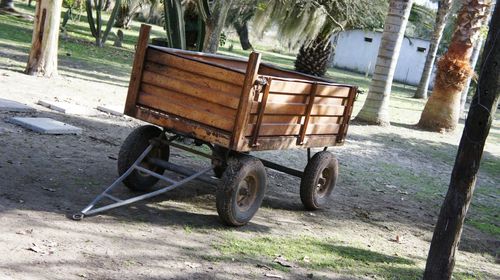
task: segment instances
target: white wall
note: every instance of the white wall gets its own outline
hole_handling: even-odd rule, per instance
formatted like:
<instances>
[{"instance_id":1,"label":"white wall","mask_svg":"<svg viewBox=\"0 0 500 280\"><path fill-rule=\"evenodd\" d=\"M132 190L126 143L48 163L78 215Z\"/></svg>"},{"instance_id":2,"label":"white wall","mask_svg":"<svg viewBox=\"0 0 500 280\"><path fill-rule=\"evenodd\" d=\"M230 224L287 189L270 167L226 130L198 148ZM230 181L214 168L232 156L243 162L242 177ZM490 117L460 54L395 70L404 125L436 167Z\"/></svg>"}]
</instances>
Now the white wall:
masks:
<instances>
[{"instance_id":1,"label":"white wall","mask_svg":"<svg viewBox=\"0 0 500 280\"><path fill-rule=\"evenodd\" d=\"M358 72L372 74L374 69L381 39L382 33L378 32L373 32L358 30L353 30L340 33L337 38L332 38L332 42L336 40L335 54L330 61L331 66ZM429 45L429 41L411 38L413 39L404 38L401 49L394 77L395 81L413 85L418 85L424 66ZM417 48L425 48L424 52L417 51ZM371 38L372 42L365 41L365 38Z\"/></svg>"}]
</instances>

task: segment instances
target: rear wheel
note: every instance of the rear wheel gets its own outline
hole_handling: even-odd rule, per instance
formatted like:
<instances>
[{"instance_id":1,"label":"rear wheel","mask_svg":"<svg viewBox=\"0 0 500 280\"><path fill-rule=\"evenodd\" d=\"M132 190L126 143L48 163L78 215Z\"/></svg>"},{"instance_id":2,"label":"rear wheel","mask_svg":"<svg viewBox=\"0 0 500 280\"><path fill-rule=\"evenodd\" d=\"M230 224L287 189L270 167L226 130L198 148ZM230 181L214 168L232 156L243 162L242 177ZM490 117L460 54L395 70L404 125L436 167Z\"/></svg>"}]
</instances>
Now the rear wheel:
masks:
<instances>
[{"instance_id":1,"label":"rear wheel","mask_svg":"<svg viewBox=\"0 0 500 280\"><path fill-rule=\"evenodd\" d=\"M306 209L311 210L317 210L324 206L328 198L331 194L335 186L338 175L338 161L332 153L326 151L322 151L314 155L308 163L304 171L304 176L301 181L300 190L300 194L301 200Z\"/></svg>"},{"instance_id":2,"label":"rear wheel","mask_svg":"<svg viewBox=\"0 0 500 280\"><path fill-rule=\"evenodd\" d=\"M240 155L240 156L231 158L219 184L216 195L216 204L218 213L223 222L232 226L241 226L247 224L252 218L258 210L263 200L265 194L267 182L266 173L264 166L259 160L250 156Z\"/></svg>"},{"instance_id":3,"label":"rear wheel","mask_svg":"<svg viewBox=\"0 0 500 280\"><path fill-rule=\"evenodd\" d=\"M162 132L157 126L147 125L136 128L124 141L120 149L118 157L118 172L120 176L124 174L144 151L150 144L150 140L160 136ZM146 192L151 190L158 179L146 173L135 170L127 177L123 181L124 185L134 191ZM150 163L149 158L157 158L168 161L169 157L169 147L167 146L153 148L148 155L139 165L156 173L163 174L164 169Z\"/></svg>"}]
</instances>

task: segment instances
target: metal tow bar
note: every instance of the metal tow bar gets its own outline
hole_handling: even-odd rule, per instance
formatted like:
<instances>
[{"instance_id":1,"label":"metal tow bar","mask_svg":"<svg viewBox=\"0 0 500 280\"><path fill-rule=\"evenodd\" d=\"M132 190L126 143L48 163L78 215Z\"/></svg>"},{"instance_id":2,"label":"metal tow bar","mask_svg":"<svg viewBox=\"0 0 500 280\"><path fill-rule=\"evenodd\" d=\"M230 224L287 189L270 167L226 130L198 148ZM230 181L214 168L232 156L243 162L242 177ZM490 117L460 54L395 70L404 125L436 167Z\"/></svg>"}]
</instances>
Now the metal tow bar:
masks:
<instances>
[{"instance_id":1,"label":"metal tow bar","mask_svg":"<svg viewBox=\"0 0 500 280\"><path fill-rule=\"evenodd\" d=\"M140 166L139 165L152 149L154 144L150 144L125 173L118 178L107 188L82 210L72 216L73 220L81 220L86 216L92 215L115 208L153 197L174 189L186 183L195 179L200 179L206 182L211 180L200 176L212 170L212 166L206 168L198 172L194 172L182 167L165 161L155 160L157 164L167 169L187 176L187 177L179 181L174 180ZM135 170L137 170L148 174L166 182L170 183L170 185L155 191L123 200L116 197L110 194L108 194ZM115 201L113 203L96 208L95 205L105 198Z\"/></svg>"}]
</instances>

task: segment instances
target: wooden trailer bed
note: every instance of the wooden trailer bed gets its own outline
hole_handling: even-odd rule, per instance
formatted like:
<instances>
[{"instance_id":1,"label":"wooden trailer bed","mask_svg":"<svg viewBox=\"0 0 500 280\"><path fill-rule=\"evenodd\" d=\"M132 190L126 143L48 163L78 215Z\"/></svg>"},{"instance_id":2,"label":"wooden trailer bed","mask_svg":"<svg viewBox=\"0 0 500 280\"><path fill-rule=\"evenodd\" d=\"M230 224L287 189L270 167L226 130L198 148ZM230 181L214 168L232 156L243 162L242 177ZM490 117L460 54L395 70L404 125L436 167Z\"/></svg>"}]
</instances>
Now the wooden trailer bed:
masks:
<instances>
[{"instance_id":1,"label":"wooden trailer bed","mask_svg":"<svg viewBox=\"0 0 500 280\"><path fill-rule=\"evenodd\" d=\"M347 131L357 87L333 83L323 79L277 68L271 65L260 62L260 54L253 52L247 60L153 46L148 44L150 26L143 25L139 36L125 108L126 115L139 119L194 138L240 152L251 151L334 146L343 144Z\"/></svg>"}]
</instances>

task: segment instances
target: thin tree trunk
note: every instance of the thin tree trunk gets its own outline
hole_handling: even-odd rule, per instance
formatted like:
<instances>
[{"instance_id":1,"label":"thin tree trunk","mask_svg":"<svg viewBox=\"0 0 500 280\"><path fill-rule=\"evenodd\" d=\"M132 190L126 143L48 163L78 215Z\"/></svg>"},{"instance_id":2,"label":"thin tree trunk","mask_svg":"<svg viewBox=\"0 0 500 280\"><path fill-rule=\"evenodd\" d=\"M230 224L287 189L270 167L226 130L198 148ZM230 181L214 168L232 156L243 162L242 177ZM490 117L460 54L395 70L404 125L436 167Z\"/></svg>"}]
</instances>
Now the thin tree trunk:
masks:
<instances>
[{"instance_id":1,"label":"thin tree trunk","mask_svg":"<svg viewBox=\"0 0 500 280\"><path fill-rule=\"evenodd\" d=\"M433 93L427 102L421 116L418 126L431 131L451 131L455 129L458 123L460 108L460 98L466 82L468 78L472 73L470 62L473 46L473 42L476 41L478 36L486 14L486 8L490 2L489 0L465 0L459 12L457 19L456 27L450 44L448 50L439 61L434 86Z\"/></svg>"},{"instance_id":2,"label":"thin tree trunk","mask_svg":"<svg viewBox=\"0 0 500 280\"><path fill-rule=\"evenodd\" d=\"M435 279L451 279L454 267L456 250L461 236L464 220L471 201L475 185L476 178L485 144L498 103L500 95L500 42L497 37L500 31L500 7L496 6L492 19L484 50L485 54L482 59L480 76L477 90L472 102L470 110L465 125L454 166L448 191L442 206L434 232L426 265L424 280Z\"/></svg>"},{"instance_id":3,"label":"thin tree trunk","mask_svg":"<svg viewBox=\"0 0 500 280\"><path fill-rule=\"evenodd\" d=\"M416 92L415 93L414 98L427 99L427 93L432 72L438 48L439 44L441 40L444 29L446 25L447 19L450 13L453 0L440 0L439 3L439 7L437 13L435 25L434 29L430 43L426 60L421 78Z\"/></svg>"},{"instance_id":4,"label":"thin tree trunk","mask_svg":"<svg viewBox=\"0 0 500 280\"><path fill-rule=\"evenodd\" d=\"M385 21L383 33L373 76L370 86L367 98L361 110L357 115L356 119L367 122L380 125L389 125L389 101L394 74L398 59L401 46L409 16L413 0L391 0L389 6L389 10Z\"/></svg>"},{"instance_id":5,"label":"thin tree trunk","mask_svg":"<svg viewBox=\"0 0 500 280\"><path fill-rule=\"evenodd\" d=\"M253 46L251 44L249 40L249 36L247 22L239 23L241 22L235 22L233 25L238 35L239 39L241 45L243 50L249 50L249 49L253 50Z\"/></svg>"},{"instance_id":6,"label":"thin tree trunk","mask_svg":"<svg viewBox=\"0 0 500 280\"><path fill-rule=\"evenodd\" d=\"M32 40L32 44L27 65L25 72L30 75L38 75L47 77L56 76L57 74L57 64L58 43L60 19L62 4L62 0L40 0L36 7L33 32Z\"/></svg>"},{"instance_id":7,"label":"thin tree trunk","mask_svg":"<svg viewBox=\"0 0 500 280\"><path fill-rule=\"evenodd\" d=\"M471 57L471 69L475 69L476 64L477 64L481 48L482 48L484 38L481 35L480 38L476 41ZM472 74L468 79L466 83L466 85L463 91L462 91L460 103L460 116L466 117L464 116L465 106L470 86L472 79Z\"/></svg>"},{"instance_id":8,"label":"thin tree trunk","mask_svg":"<svg viewBox=\"0 0 500 280\"><path fill-rule=\"evenodd\" d=\"M216 53L219 47L220 35L223 29L230 6L231 6L232 0L219 0L215 2L215 3L210 16L207 18L205 28L205 35L203 47L203 52Z\"/></svg>"}]
</instances>

